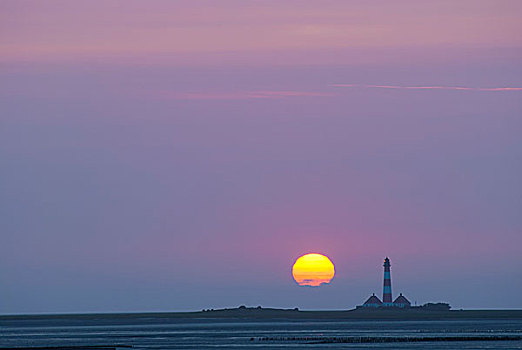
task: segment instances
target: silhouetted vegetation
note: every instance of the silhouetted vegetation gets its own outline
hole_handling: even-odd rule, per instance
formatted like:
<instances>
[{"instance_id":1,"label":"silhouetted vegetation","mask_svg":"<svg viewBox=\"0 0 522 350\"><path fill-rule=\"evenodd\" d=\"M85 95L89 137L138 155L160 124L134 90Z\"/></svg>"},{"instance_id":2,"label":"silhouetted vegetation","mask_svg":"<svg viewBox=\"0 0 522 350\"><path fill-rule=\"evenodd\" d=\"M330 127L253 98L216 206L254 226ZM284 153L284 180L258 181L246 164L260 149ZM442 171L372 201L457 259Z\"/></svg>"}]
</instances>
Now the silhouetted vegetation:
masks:
<instances>
[{"instance_id":1,"label":"silhouetted vegetation","mask_svg":"<svg viewBox=\"0 0 522 350\"><path fill-rule=\"evenodd\" d=\"M451 307L448 303L444 303L438 302L440 303L427 303L421 306L415 308L418 308L424 310L443 311L448 311L452 308Z\"/></svg>"}]
</instances>

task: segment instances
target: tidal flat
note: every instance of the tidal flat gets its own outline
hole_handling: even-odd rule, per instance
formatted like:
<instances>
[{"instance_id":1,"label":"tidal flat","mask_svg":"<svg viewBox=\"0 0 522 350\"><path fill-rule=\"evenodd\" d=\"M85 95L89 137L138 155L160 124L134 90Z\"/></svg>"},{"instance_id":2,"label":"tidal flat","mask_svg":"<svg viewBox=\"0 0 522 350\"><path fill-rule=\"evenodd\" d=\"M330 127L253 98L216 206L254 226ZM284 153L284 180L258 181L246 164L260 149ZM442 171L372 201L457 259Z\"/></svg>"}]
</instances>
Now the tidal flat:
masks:
<instances>
[{"instance_id":1,"label":"tidal flat","mask_svg":"<svg viewBox=\"0 0 522 350\"><path fill-rule=\"evenodd\" d=\"M53 315L18 315L0 316L0 349L64 350L68 349L83 350L152 349L214 349L218 348L251 349L279 349L286 348L327 349L346 348L384 349L522 349L522 316L519 310L452 311L447 313L454 318L410 319L377 319L379 313L373 313L374 319L364 318L361 312L339 311L308 311L265 309L234 309L187 313L160 313Z\"/></svg>"}]
</instances>

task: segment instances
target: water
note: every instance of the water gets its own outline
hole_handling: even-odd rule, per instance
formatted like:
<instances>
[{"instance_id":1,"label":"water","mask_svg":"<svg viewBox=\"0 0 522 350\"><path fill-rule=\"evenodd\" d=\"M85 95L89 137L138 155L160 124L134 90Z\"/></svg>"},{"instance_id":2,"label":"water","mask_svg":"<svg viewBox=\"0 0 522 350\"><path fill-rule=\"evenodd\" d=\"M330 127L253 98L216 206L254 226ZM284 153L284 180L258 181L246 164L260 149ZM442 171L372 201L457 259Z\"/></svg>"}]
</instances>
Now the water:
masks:
<instances>
[{"instance_id":1,"label":"water","mask_svg":"<svg viewBox=\"0 0 522 350\"><path fill-rule=\"evenodd\" d=\"M85 318L65 317L59 318L53 317L6 319L0 318L0 347L72 346L115 345L127 345L137 349L284 349L288 348L301 349L465 349L522 349L522 341L440 341L385 343L367 343L357 344L335 343L317 344L303 338L330 339L337 337L387 337L404 339L406 337L430 337L522 336L522 320L461 320L415 321L317 320L253 320L209 319L184 319L132 316L122 318L109 315L93 316ZM266 336L273 340L263 340Z\"/></svg>"}]
</instances>

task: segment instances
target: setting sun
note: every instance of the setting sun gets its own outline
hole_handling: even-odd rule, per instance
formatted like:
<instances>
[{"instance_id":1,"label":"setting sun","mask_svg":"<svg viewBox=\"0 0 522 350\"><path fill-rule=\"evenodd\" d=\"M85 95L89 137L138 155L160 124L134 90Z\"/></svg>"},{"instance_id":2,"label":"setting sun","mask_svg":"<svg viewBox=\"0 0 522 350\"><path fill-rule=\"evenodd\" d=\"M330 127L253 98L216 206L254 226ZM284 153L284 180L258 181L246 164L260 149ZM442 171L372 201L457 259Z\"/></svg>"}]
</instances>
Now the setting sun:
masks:
<instances>
[{"instance_id":1,"label":"setting sun","mask_svg":"<svg viewBox=\"0 0 522 350\"><path fill-rule=\"evenodd\" d=\"M322 254L312 253L301 256L297 259L293 266L292 272L294 280L301 286L319 286L323 284L328 284L334 276L335 272L334 266L330 259Z\"/></svg>"}]
</instances>

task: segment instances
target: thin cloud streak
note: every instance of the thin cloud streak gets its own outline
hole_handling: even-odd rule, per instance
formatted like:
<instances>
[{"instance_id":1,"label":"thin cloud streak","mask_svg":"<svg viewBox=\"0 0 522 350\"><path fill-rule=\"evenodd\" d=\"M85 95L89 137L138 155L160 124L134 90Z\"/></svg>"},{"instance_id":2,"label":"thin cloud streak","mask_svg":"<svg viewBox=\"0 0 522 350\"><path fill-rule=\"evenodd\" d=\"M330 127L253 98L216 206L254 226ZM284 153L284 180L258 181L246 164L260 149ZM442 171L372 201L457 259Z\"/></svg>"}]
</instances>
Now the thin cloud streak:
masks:
<instances>
[{"instance_id":1,"label":"thin cloud streak","mask_svg":"<svg viewBox=\"0 0 522 350\"><path fill-rule=\"evenodd\" d=\"M333 93L298 91L281 91L259 90L254 91L233 92L217 93L178 93L166 92L162 93L163 97L184 100L232 100L255 99L276 99L296 97L326 97L337 96Z\"/></svg>"},{"instance_id":2,"label":"thin cloud streak","mask_svg":"<svg viewBox=\"0 0 522 350\"><path fill-rule=\"evenodd\" d=\"M474 91L522 91L522 87L504 87L482 88L474 87L452 86L410 86L388 85L376 85L354 84L333 84L330 86L337 87L364 88L392 89L418 90L451 90Z\"/></svg>"}]
</instances>

